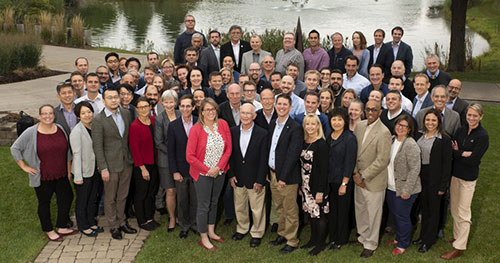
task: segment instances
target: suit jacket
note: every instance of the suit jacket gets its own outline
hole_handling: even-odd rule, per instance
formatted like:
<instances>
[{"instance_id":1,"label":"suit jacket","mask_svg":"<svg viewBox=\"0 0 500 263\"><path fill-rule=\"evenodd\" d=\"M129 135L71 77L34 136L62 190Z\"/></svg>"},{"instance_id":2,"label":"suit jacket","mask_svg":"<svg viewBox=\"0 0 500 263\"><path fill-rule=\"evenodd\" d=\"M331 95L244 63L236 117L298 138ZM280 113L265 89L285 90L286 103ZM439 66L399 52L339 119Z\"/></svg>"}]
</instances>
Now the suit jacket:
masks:
<instances>
[{"instance_id":1,"label":"suit jacket","mask_svg":"<svg viewBox=\"0 0 500 263\"><path fill-rule=\"evenodd\" d=\"M160 114L159 114L155 120L154 131L154 140L155 146L157 150L157 159L156 163L159 167L163 167L168 168L168 130L171 123L165 111L164 111ZM177 120L181 117L180 111L176 110L175 113Z\"/></svg>"},{"instance_id":2,"label":"suit jacket","mask_svg":"<svg viewBox=\"0 0 500 263\"><path fill-rule=\"evenodd\" d=\"M433 106L433 102L431 98L431 93L429 92L426 96L422 105L420 109L428 108L429 107ZM416 96L413 100L413 102L412 115L417 102L417 98ZM418 123L416 124L421 125L423 124L418 124Z\"/></svg>"},{"instance_id":3,"label":"suit jacket","mask_svg":"<svg viewBox=\"0 0 500 263\"><path fill-rule=\"evenodd\" d=\"M221 64L222 66L224 57L228 56L232 57L235 64L233 68L235 70L238 72L241 72L242 58L243 54L248 51L252 50L252 49L249 42L242 40L240 40L239 64L236 64L236 61L232 47L232 42L230 41L227 42L221 46L220 53L220 66Z\"/></svg>"},{"instance_id":4,"label":"suit jacket","mask_svg":"<svg viewBox=\"0 0 500 263\"><path fill-rule=\"evenodd\" d=\"M266 147L267 137L267 130L256 125L254 125L244 158L242 154L240 145L241 125L231 128L232 146L232 154L230 160L230 166L231 168L228 173L228 177L236 177L237 180L236 185L239 187L245 187L252 190L254 183L257 183L264 186L266 182L266 177L268 170L267 159L268 161L268 152Z\"/></svg>"},{"instance_id":5,"label":"suit jacket","mask_svg":"<svg viewBox=\"0 0 500 263\"><path fill-rule=\"evenodd\" d=\"M226 101L219 105L219 118L221 118L225 120L228 124L230 128L236 126L238 126L237 125L232 114L232 110L230 105L230 101Z\"/></svg>"},{"instance_id":6,"label":"suit jacket","mask_svg":"<svg viewBox=\"0 0 500 263\"><path fill-rule=\"evenodd\" d=\"M73 156L73 160L71 166L71 171L74 176L74 181L81 181L85 178L93 177L95 169L95 156L94 151L92 145L92 139L82 122L78 122L75 126L72 131L69 138L72 152Z\"/></svg>"},{"instance_id":7,"label":"suit jacket","mask_svg":"<svg viewBox=\"0 0 500 263\"><path fill-rule=\"evenodd\" d=\"M269 124L267 121L267 120L264 114L263 109L259 109L256 113L257 116L256 117L254 121L257 125L263 128L267 131L269 130L270 124L271 123L276 121L277 117L278 117L276 111L274 110Z\"/></svg>"},{"instance_id":8,"label":"suit jacket","mask_svg":"<svg viewBox=\"0 0 500 263\"><path fill-rule=\"evenodd\" d=\"M448 73L441 70L440 70L438 75L433 80L430 76L429 79L430 86L429 91L430 92L435 86L440 85L444 85L445 87L448 85L451 80L451 75ZM427 71L425 69L422 73L427 75Z\"/></svg>"},{"instance_id":9,"label":"suit jacket","mask_svg":"<svg viewBox=\"0 0 500 263\"><path fill-rule=\"evenodd\" d=\"M248 74L248 70L251 63L253 63L253 50L251 50L246 52L245 52L242 57L241 69L240 73L243 73ZM273 55L269 52L261 49L259 53L259 57L258 62L260 65L265 56L271 56Z\"/></svg>"},{"instance_id":10,"label":"suit jacket","mask_svg":"<svg viewBox=\"0 0 500 263\"><path fill-rule=\"evenodd\" d=\"M214 98L215 97L212 89L210 88L204 87L200 88L204 91L206 97ZM192 95L191 87L190 89L188 86L188 88L180 92L179 97L180 98L184 95L188 94L191 95Z\"/></svg>"},{"instance_id":11,"label":"suit jacket","mask_svg":"<svg viewBox=\"0 0 500 263\"><path fill-rule=\"evenodd\" d=\"M186 151L188 136L185 131L181 117L180 117L169 124L168 133L167 137L169 138L167 143L168 151L168 167L171 174L178 172L184 177L190 177L189 170L190 166L186 160ZM193 125L197 123L197 116L192 115Z\"/></svg>"},{"instance_id":12,"label":"suit jacket","mask_svg":"<svg viewBox=\"0 0 500 263\"><path fill-rule=\"evenodd\" d=\"M396 195L399 196L403 193L410 196L417 193L421 192L421 184L419 175L421 166L420 153L420 149L415 140L411 137L407 137L402 143L399 148L394 160L394 177L396 189ZM396 139L393 137L393 141Z\"/></svg>"},{"instance_id":13,"label":"suit jacket","mask_svg":"<svg viewBox=\"0 0 500 263\"><path fill-rule=\"evenodd\" d=\"M390 74L390 70L392 65L393 60L391 60L393 56L388 53L393 51L392 50L389 45L385 44L387 43L382 43L379 53L375 62L374 60L373 62L375 45L372 45L368 47L367 48L370 54L370 56L368 66L368 71L373 64L378 64L382 66L384 74L386 75Z\"/></svg>"},{"instance_id":14,"label":"suit jacket","mask_svg":"<svg viewBox=\"0 0 500 263\"><path fill-rule=\"evenodd\" d=\"M387 187L388 174L387 169L390 160L391 140L391 135L389 131L382 122L379 120L370 125L375 125L371 130L369 134L364 134L367 128L367 120L363 120L357 124L354 133L356 137L358 145L357 160L355 170L363 177L367 190L375 192L384 191ZM363 140L365 135L367 136L363 144Z\"/></svg>"},{"instance_id":15,"label":"suit jacket","mask_svg":"<svg viewBox=\"0 0 500 263\"><path fill-rule=\"evenodd\" d=\"M353 133L349 130L344 130L342 134L334 141L329 135L327 138L327 143L329 147L329 160L328 183L342 183L343 178L351 178L353 173L354 168L356 163L357 153L357 143L356 138Z\"/></svg>"},{"instance_id":16,"label":"suit jacket","mask_svg":"<svg viewBox=\"0 0 500 263\"><path fill-rule=\"evenodd\" d=\"M275 165L276 179L283 181L288 185L293 184L297 184L301 182L300 156L304 137L302 128L293 118L289 117L287 120L281 133L275 150ZM276 120L270 123L267 152L270 152L273 134L276 126Z\"/></svg>"},{"instance_id":17,"label":"suit jacket","mask_svg":"<svg viewBox=\"0 0 500 263\"><path fill-rule=\"evenodd\" d=\"M71 132L71 130L64 116L64 114L60 108L61 106L61 104L54 108L54 122L62 126L65 132L69 135ZM74 115L74 110L73 113ZM78 122L78 119L77 120Z\"/></svg>"},{"instance_id":18,"label":"suit jacket","mask_svg":"<svg viewBox=\"0 0 500 263\"><path fill-rule=\"evenodd\" d=\"M92 132L93 146L99 170L108 169L109 172L116 173L120 172L127 166L133 164L133 160L128 146L129 128L131 120L129 111L120 107L120 113L123 120L125 128L122 136L121 137L117 126L111 115L107 118L104 109L96 116L92 122Z\"/></svg>"},{"instance_id":19,"label":"suit jacket","mask_svg":"<svg viewBox=\"0 0 500 263\"><path fill-rule=\"evenodd\" d=\"M467 102L458 97L457 98L452 109L457 112L460 116L461 122L461 126L463 126L467 124L466 119L467 108L469 105Z\"/></svg>"},{"instance_id":20,"label":"suit jacket","mask_svg":"<svg viewBox=\"0 0 500 263\"><path fill-rule=\"evenodd\" d=\"M441 138L436 138L432 146L430 156L429 173L426 178L428 180L423 179L421 184L426 184L424 187L433 191L446 191L449 185L451 176L452 160L453 149L452 151L451 141L450 137L446 135L442 135ZM418 136L422 136L424 135L418 132Z\"/></svg>"},{"instance_id":21,"label":"suit jacket","mask_svg":"<svg viewBox=\"0 0 500 263\"><path fill-rule=\"evenodd\" d=\"M209 80L208 78L210 73L214 71L219 71L220 69L219 60L218 60L214 51L211 45L207 46L209 47L203 49L200 53L200 56L198 62L198 67L202 70L204 86L208 86L208 82Z\"/></svg>"},{"instance_id":22,"label":"suit jacket","mask_svg":"<svg viewBox=\"0 0 500 263\"><path fill-rule=\"evenodd\" d=\"M458 113L445 107L444 116L443 128L444 130L450 137L453 136L458 129L461 125L460 121L460 117ZM419 130L422 130L424 125L423 120L424 122L424 116L427 111L433 107L433 106L422 109L417 113L416 118Z\"/></svg>"},{"instance_id":23,"label":"suit jacket","mask_svg":"<svg viewBox=\"0 0 500 263\"><path fill-rule=\"evenodd\" d=\"M392 46L392 42L393 41L385 43L390 46L389 47L389 57L393 59L392 60L391 65L394 60L402 60L405 66L405 74L406 78L408 78L411 72L413 64L413 55L411 47L409 45L402 41L400 41L398 52L395 59L393 53Z\"/></svg>"}]
</instances>

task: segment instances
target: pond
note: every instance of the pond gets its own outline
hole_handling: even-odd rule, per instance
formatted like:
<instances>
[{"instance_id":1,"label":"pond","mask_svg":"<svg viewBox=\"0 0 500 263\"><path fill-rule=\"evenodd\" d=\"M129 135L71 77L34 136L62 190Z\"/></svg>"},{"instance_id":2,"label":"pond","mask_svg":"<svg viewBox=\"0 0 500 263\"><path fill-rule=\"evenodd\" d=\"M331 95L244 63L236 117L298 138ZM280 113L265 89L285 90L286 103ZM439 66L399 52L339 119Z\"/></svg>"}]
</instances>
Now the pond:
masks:
<instances>
[{"instance_id":1,"label":"pond","mask_svg":"<svg viewBox=\"0 0 500 263\"><path fill-rule=\"evenodd\" d=\"M103 1L85 0L80 3L80 11L86 23L92 30L92 40L93 46L109 47L142 51L153 50L163 53L173 50L176 37L184 30L183 19L186 14L193 14L196 19L196 29L203 32L213 29L226 32L232 24L241 25L244 29L261 33L266 29L276 28L286 30L293 30L296 26L298 16L301 20L302 32L306 33L313 29L318 30L322 36L330 35L335 32L340 32L346 37L350 37L353 31L362 31L367 38L368 45L373 43L373 31L379 27L386 31L385 41L391 41L390 30L397 25L401 26L406 30L402 40L412 46L414 57L414 70L419 70L423 67L426 48L433 49L436 43L441 51L449 50L450 34L450 23L441 16L438 8L445 0L274 0L201 0L167 0L163 1L113 0ZM471 30L467 30L467 36L472 46L472 55L477 56L487 51L490 47L485 39Z\"/></svg>"}]
</instances>

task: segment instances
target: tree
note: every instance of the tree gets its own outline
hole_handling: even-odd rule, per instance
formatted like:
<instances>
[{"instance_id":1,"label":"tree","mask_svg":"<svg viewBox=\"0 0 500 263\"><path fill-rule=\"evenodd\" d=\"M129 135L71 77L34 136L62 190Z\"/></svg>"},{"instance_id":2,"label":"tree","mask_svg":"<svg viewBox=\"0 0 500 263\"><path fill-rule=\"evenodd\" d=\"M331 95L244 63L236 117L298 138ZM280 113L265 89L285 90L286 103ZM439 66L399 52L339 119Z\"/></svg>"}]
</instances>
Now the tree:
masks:
<instances>
[{"instance_id":1,"label":"tree","mask_svg":"<svg viewBox=\"0 0 500 263\"><path fill-rule=\"evenodd\" d=\"M448 67L448 71L458 71L463 72L465 69L465 30L466 20L467 4L468 0L452 0L451 3L451 32L450 49L450 53Z\"/></svg>"}]
</instances>

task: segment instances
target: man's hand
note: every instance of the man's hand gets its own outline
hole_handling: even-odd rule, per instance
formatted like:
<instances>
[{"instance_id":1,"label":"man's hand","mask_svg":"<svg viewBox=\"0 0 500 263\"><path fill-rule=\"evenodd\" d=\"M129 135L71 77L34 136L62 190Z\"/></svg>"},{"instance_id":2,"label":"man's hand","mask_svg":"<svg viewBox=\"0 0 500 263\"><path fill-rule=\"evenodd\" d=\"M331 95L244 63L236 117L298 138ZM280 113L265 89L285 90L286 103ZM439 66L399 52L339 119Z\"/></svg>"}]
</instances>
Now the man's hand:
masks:
<instances>
[{"instance_id":1,"label":"man's hand","mask_svg":"<svg viewBox=\"0 0 500 263\"><path fill-rule=\"evenodd\" d=\"M286 183L284 181L280 180L278 182L278 188L280 189L286 186Z\"/></svg>"},{"instance_id":2,"label":"man's hand","mask_svg":"<svg viewBox=\"0 0 500 263\"><path fill-rule=\"evenodd\" d=\"M236 177L232 177L228 180L230 180L230 183L233 188L234 188L238 187L236 185L237 181Z\"/></svg>"},{"instance_id":3,"label":"man's hand","mask_svg":"<svg viewBox=\"0 0 500 263\"><path fill-rule=\"evenodd\" d=\"M253 188L254 191L258 194L260 194L262 190L262 185L257 183L254 183Z\"/></svg>"},{"instance_id":4,"label":"man's hand","mask_svg":"<svg viewBox=\"0 0 500 263\"><path fill-rule=\"evenodd\" d=\"M103 170L102 172L101 170L101 175L103 182L109 182L110 178L110 175L108 170Z\"/></svg>"},{"instance_id":5,"label":"man's hand","mask_svg":"<svg viewBox=\"0 0 500 263\"><path fill-rule=\"evenodd\" d=\"M183 181L183 177L182 176L179 172L175 172L173 175L173 177L174 181L181 182Z\"/></svg>"}]
</instances>

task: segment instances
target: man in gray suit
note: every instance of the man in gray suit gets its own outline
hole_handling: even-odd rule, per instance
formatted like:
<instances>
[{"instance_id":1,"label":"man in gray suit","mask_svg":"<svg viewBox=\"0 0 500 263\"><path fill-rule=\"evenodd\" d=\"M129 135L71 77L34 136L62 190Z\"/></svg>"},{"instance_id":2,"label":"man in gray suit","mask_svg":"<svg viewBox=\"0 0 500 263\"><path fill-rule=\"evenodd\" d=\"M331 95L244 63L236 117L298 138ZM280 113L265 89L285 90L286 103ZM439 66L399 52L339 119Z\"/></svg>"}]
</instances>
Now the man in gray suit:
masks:
<instances>
[{"instance_id":1,"label":"man in gray suit","mask_svg":"<svg viewBox=\"0 0 500 263\"><path fill-rule=\"evenodd\" d=\"M423 128L423 124L424 116L428 109L434 108L441 112L441 116L444 130L452 139L456 131L461 125L460 117L458 113L446 107L446 104L449 100L449 93L447 89L442 85L437 85L431 92L431 98L433 102L433 106L428 107L421 110L417 113L416 118L419 130Z\"/></svg>"},{"instance_id":2,"label":"man in gray suit","mask_svg":"<svg viewBox=\"0 0 500 263\"><path fill-rule=\"evenodd\" d=\"M206 48L202 49L198 62L198 67L202 70L204 86L208 86L209 75L214 71L219 71L221 67L220 66L220 43L221 37L220 32L215 30L211 30L209 34L209 39L210 45Z\"/></svg>"},{"instance_id":3,"label":"man in gray suit","mask_svg":"<svg viewBox=\"0 0 500 263\"><path fill-rule=\"evenodd\" d=\"M371 257L378 246L380 225L382 216L383 206L388 177L387 167L390 159L391 141L391 134L379 118L382 111L380 103L373 100L367 102L365 109L366 119L357 124L354 133L357 139L358 151L356 165L353 176L355 187L355 206L357 229L359 235L358 240L364 247L360 257L365 258Z\"/></svg>"},{"instance_id":4,"label":"man in gray suit","mask_svg":"<svg viewBox=\"0 0 500 263\"><path fill-rule=\"evenodd\" d=\"M128 234L136 233L137 231L129 226L125 219L125 205L131 178L133 161L129 150L128 141L129 127L131 123L131 119L129 111L119 108L120 100L117 88L109 88L103 92L103 100L105 107L94 119L92 123L92 128L93 146L97 162L98 168L101 174L104 185L105 194L104 201L104 212L111 228L110 231L114 239L122 239L122 231Z\"/></svg>"},{"instance_id":5,"label":"man in gray suit","mask_svg":"<svg viewBox=\"0 0 500 263\"><path fill-rule=\"evenodd\" d=\"M455 111L460 115L461 121L461 125L465 125L466 123L466 110L469 104L465 101L460 98L459 96L462 86L462 84L460 80L456 79L452 79L447 86L448 91L450 95L449 97L449 101L446 103L446 107Z\"/></svg>"},{"instance_id":6,"label":"man in gray suit","mask_svg":"<svg viewBox=\"0 0 500 263\"><path fill-rule=\"evenodd\" d=\"M271 56L271 53L267 51L261 49L262 43L261 39L259 35L253 35L250 40L250 45L253 49L244 53L243 54L242 59L241 72L239 73L249 74L249 72L248 72L250 64L255 62L261 64L261 63L266 56Z\"/></svg>"}]
</instances>

